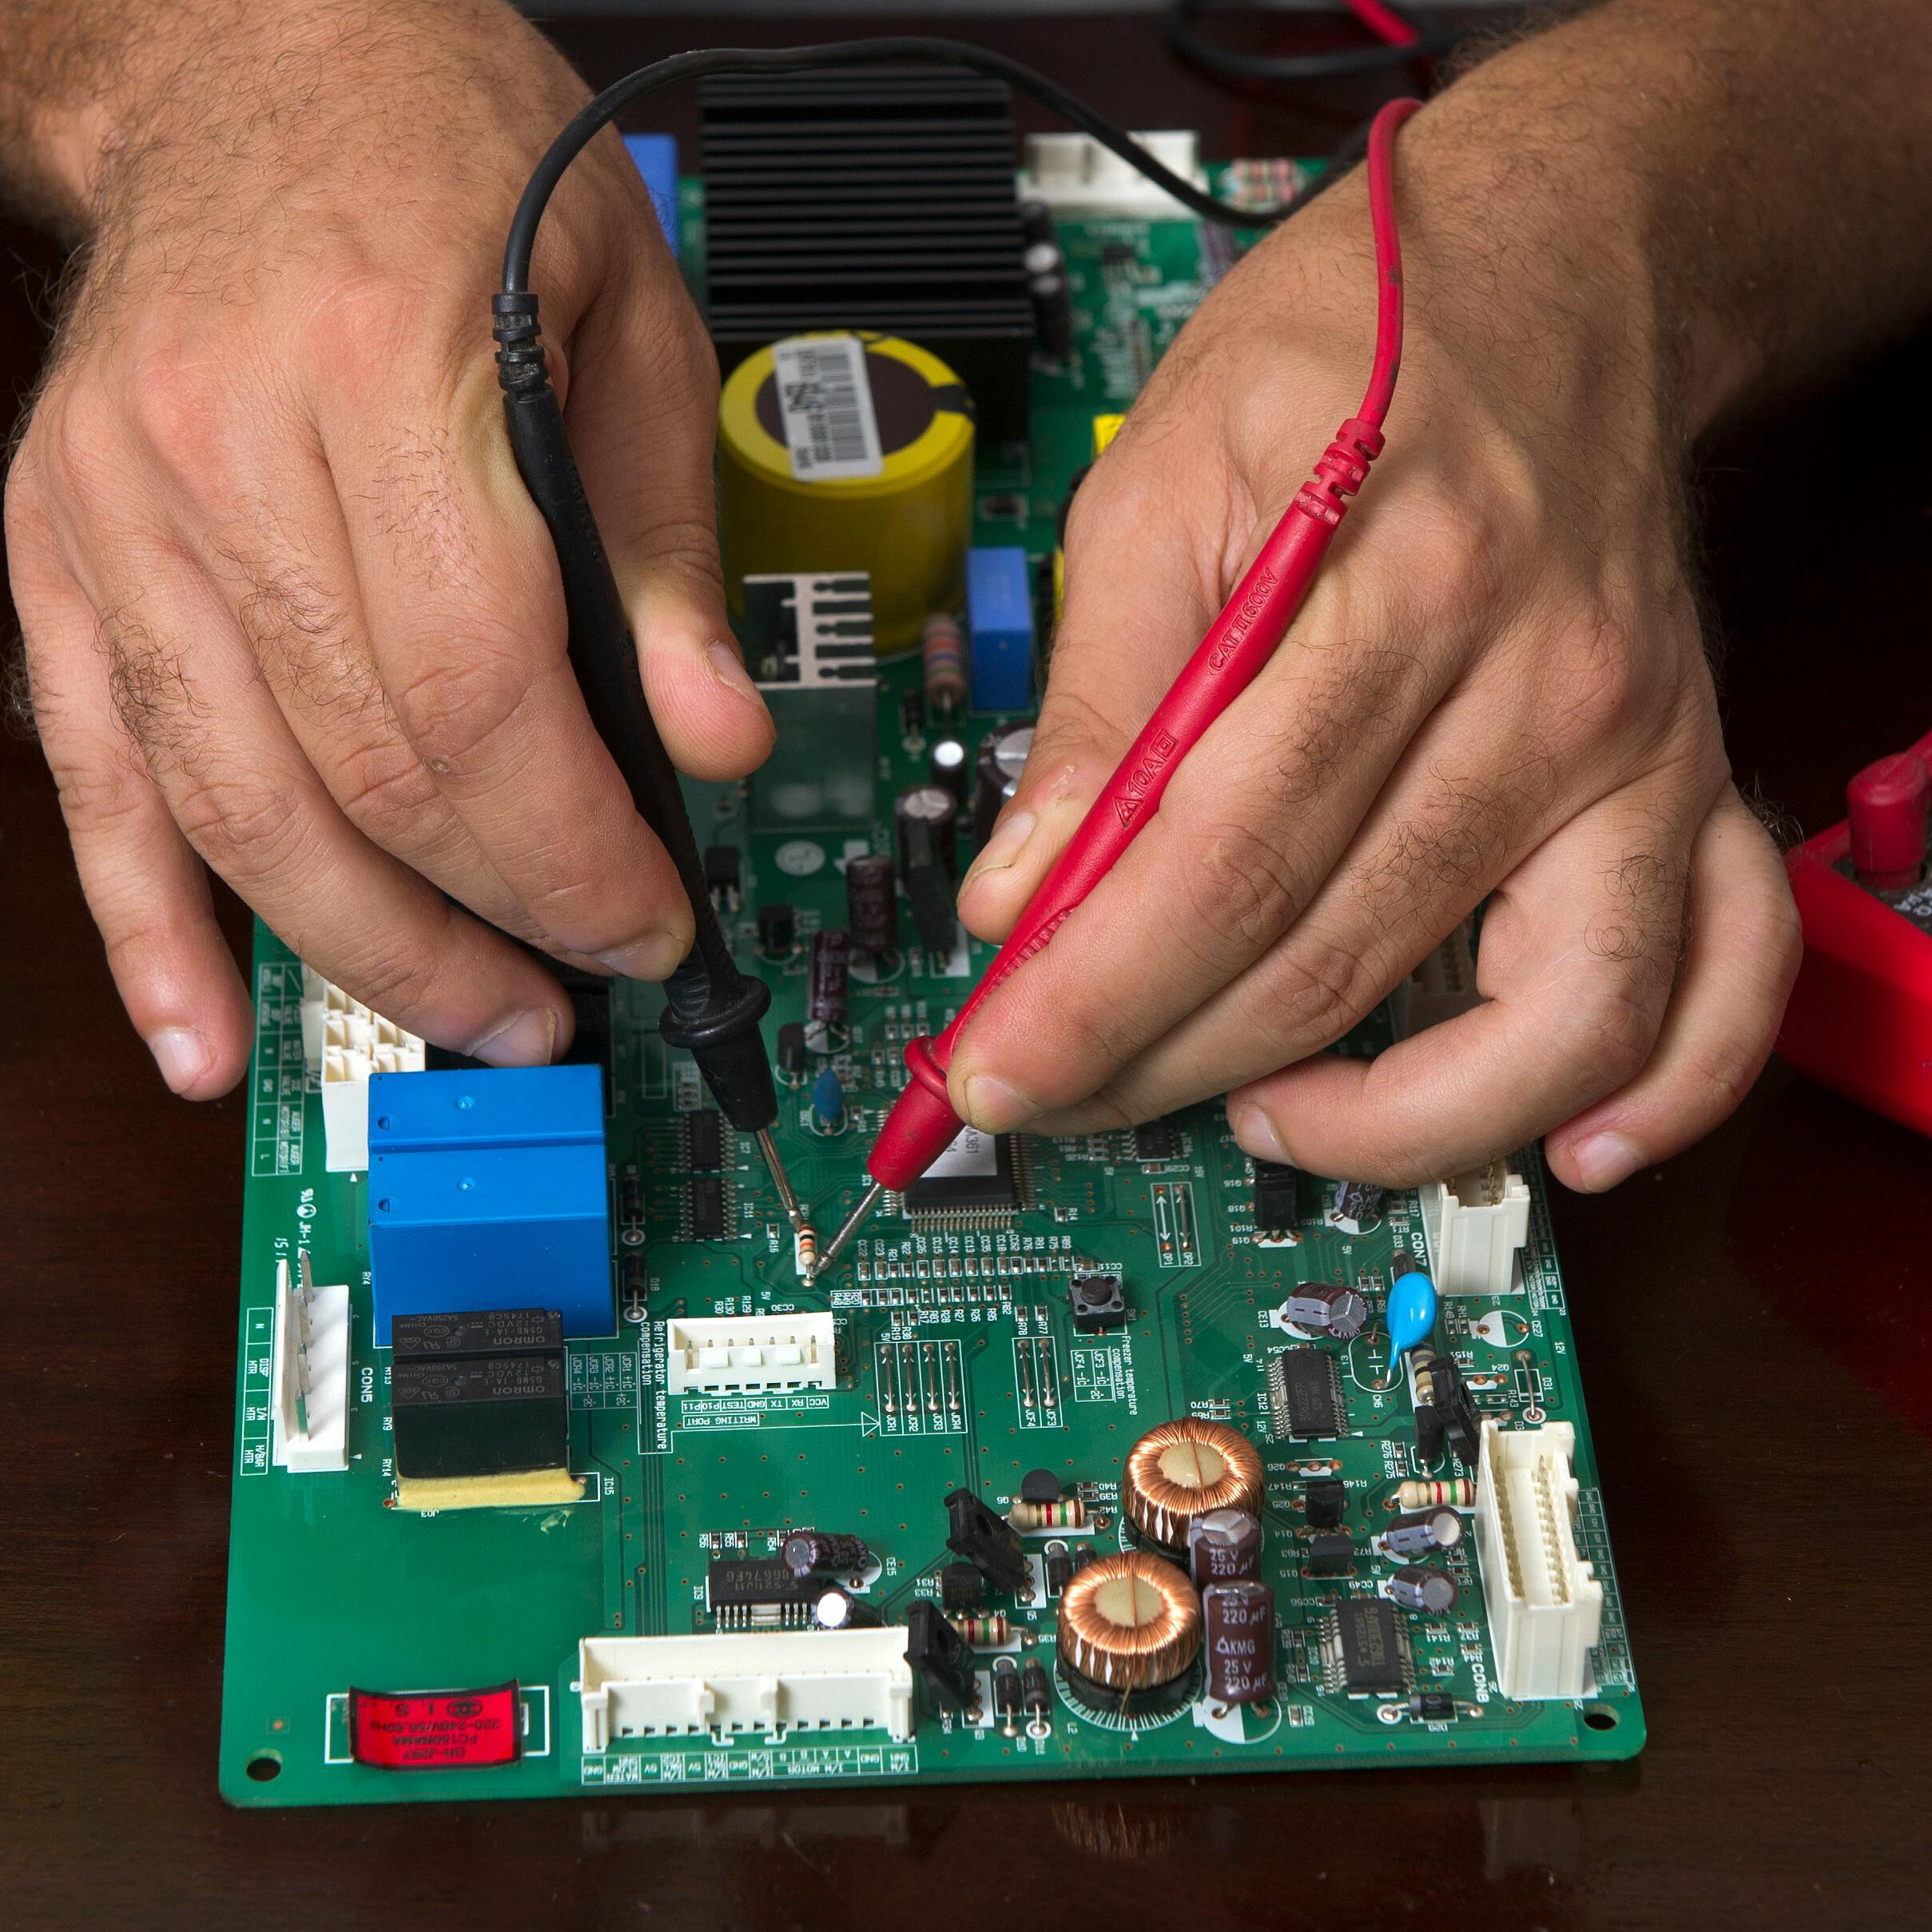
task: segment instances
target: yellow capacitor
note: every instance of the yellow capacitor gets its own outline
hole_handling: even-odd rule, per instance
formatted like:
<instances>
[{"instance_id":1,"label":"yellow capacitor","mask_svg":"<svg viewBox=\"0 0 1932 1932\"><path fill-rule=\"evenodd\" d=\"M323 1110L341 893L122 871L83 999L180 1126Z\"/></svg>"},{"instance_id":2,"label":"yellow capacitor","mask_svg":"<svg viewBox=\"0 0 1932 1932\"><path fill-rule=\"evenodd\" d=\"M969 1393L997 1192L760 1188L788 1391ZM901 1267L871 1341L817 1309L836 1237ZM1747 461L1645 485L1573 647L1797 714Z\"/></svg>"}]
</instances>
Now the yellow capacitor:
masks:
<instances>
[{"instance_id":1,"label":"yellow capacitor","mask_svg":"<svg viewBox=\"0 0 1932 1932\"><path fill-rule=\"evenodd\" d=\"M973 408L964 384L939 357L907 340L868 332L826 332L789 338L758 351L735 368L722 388L718 443L718 501L722 563L733 608L741 614L742 578L762 574L864 570L870 574L876 647L882 655L916 646L927 615L960 607L972 510Z\"/></svg>"}]
</instances>

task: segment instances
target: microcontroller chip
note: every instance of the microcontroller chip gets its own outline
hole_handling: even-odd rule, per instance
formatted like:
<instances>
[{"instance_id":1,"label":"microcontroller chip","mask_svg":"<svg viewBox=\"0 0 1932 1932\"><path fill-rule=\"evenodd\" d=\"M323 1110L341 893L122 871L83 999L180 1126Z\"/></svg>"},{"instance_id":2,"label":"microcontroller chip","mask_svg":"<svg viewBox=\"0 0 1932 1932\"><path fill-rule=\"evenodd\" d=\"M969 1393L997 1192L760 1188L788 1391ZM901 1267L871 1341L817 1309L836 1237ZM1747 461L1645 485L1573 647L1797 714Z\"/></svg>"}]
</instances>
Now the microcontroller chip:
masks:
<instances>
[{"instance_id":1,"label":"microcontroller chip","mask_svg":"<svg viewBox=\"0 0 1932 1932\"><path fill-rule=\"evenodd\" d=\"M1177 1158L1179 1148L1179 1131L1171 1121L1163 1119L1138 1125L1132 1130L1133 1157L1137 1163L1168 1162Z\"/></svg>"},{"instance_id":2,"label":"microcontroller chip","mask_svg":"<svg viewBox=\"0 0 1932 1932\"><path fill-rule=\"evenodd\" d=\"M1017 1210L1021 1202L1016 1175L1013 1135L988 1135L967 1126L919 1179L906 1187L904 1199L907 1211L912 1214Z\"/></svg>"},{"instance_id":3,"label":"microcontroller chip","mask_svg":"<svg viewBox=\"0 0 1932 1932\"><path fill-rule=\"evenodd\" d=\"M822 1586L809 1578L797 1578L778 1556L712 1559L706 1576L706 1606L719 1629L801 1628L809 1621L811 1600Z\"/></svg>"},{"instance_id":4,"label":"microcontroller chip","mask_svg":"<svg viewBox=\"0 0 1932 1932\"><path fill-rule=\"evenodd\" d=\"M1271 1361L1267 1374L1271 1417L1277 1439L1306 1440L1341 1436L1347 1433L1347 1415L1336 1358L1313 1346L1290 1348Z\"/></svg>"},{"instance_id":5,"label":"microcontroller chip","mask_svg":"<svg viewBox=\"0 0 1932 1932\"><path fill-rule=\"evenodd\" d=\"M686 1115L687 1166L693 1173L712 1172L721 1169L724 1163L723 1116L715 1109L704 1109Z\"/></svg>"},{"instance_id":6,"label":"microcontroller chip","mask_svg":"<svg viewBox=\"0 0 1932 1932\"><path fill-rule=\"evenodd\" d=\"M688 1212L690 1238L694 1240L720 1239L728 1237L728 1214L725 1185L721 1175L701 1175L692 1177L688 1190Z\"/></svg>"},{"instance_id":7,"label":"microcontroller chip","mask_svg":"<svg viewBox=\"0 0 1932 1932\"><path fill-rule=\"evenodd\" d=\"M1335 1604L1324 1628L1322 1645L1325 1675L1330 1689L1355 1695L1400 1694L1406 1687L1410 1670L1403 1632L1393 1606L1384 1599L1346 1599Z\"/></svg>"}]
</instances>

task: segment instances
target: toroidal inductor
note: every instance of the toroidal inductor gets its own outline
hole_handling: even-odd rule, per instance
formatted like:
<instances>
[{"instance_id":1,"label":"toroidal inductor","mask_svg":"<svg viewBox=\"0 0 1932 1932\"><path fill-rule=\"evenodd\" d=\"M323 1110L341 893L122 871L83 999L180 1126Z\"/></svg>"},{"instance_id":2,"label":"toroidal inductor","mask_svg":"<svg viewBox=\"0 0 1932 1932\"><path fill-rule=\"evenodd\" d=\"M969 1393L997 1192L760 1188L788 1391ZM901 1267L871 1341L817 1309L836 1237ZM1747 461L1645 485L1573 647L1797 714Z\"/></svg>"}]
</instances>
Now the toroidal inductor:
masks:
<instances>
[{"instance_id":1,"label":"toroidal inductor","mask_svg":"<svg viewBox=\"0 0 1932 1932\"><path fill-rule=\"evenodd\" d=\"M1058 1610L1057 1654L1059 1660L1089 1683L1129 1693L1170 1684L1188 1671L1200 1652L1202 1622L1199 1601L1187 1577L1175 1566L1148 1552L1131 1552L1098 1558L1080 1568L1065 1588Z\"/></svg>"},{"instance_id":2,"label":"toroidal inductor","mask_svg":"<svg viewBox=\"0 0 1932 1932\"><path fill-rule=\"evenodd\" d=\"M1130 1522L1147 1540L1169 1550L1185 1549L1191 1521L1206 1512L1233 1508L1259 1517L1263 1496L1263 1469L1258 1452L1244 1436L1225 1424L1186 1417L1151 1429L1136 1442L1127 1457L1123 1477L1123 1508Z\"/></svg>"}]
</instances>

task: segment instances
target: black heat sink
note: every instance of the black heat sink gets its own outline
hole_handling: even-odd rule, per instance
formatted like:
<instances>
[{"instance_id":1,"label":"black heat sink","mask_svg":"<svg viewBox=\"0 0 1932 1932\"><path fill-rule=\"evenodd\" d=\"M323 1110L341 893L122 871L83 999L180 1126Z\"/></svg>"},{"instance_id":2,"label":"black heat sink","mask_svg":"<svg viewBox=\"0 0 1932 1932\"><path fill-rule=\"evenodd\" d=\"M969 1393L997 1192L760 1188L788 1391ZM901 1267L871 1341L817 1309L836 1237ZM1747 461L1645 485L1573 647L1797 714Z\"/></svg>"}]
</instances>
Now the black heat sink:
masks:
<instances>
[{"instance_id":1,"label":"black heat sink","mask_svg":"<svg viewBox=\"0 0 1932 1932\"><path fill-rule=\"evenodd\" d=\"M790 76L712 76L702 86L708 320L724 373L771 340L810 329L863 328L900 335L938 354L962 377L973 398L982 438L998 444L1028 435L1033 312L1027 292L1015 183L1016 145L1008 91L1004 84L944 69L825 70Z\"/></svg>"}]
</instances>

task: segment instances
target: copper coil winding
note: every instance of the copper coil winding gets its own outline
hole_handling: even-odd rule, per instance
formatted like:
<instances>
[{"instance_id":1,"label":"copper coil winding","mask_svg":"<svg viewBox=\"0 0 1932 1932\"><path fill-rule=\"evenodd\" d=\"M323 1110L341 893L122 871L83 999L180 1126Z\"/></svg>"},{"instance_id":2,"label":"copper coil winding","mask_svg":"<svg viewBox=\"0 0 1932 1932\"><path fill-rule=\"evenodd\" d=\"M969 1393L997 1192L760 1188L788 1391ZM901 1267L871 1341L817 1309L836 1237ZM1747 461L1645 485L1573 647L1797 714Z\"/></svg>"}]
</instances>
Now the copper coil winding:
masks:
<instances>
[{"instance_id":1,"label":"copper coil winding","mask_svg":"<svg viewBox=\"0 0 1932 1932\"><path fill-rule=\"evenodd\" d=\"M1224 1424L1187 1417L1151 1429L1135 1443L1126 1459L1123 1480L1125 1512L1131 1523L1152 1542L1171 1549L1183 1548L1191 1520L1210 1510L1232 1508L1260 1516L1265 1481L1260 1454L1246 1437Z\"/></svg>"},{"instance_id":2,"label":"copper coil winding","mask_svg":"<svg viewBox=\"0 0 1932 1932\"><path fill-rule=\"evenodd\" d=\"M1092 1681L1125 1692L1171 1683L1191 1668L1199 1652L1203 1632L1199 1602L1189 1580L1177 1567L1150 1553L1135 1552L1099 1558L1083 1566L1063 1589L1058 1612L1058 1658Z\"/></svg>"}]
</instances>

